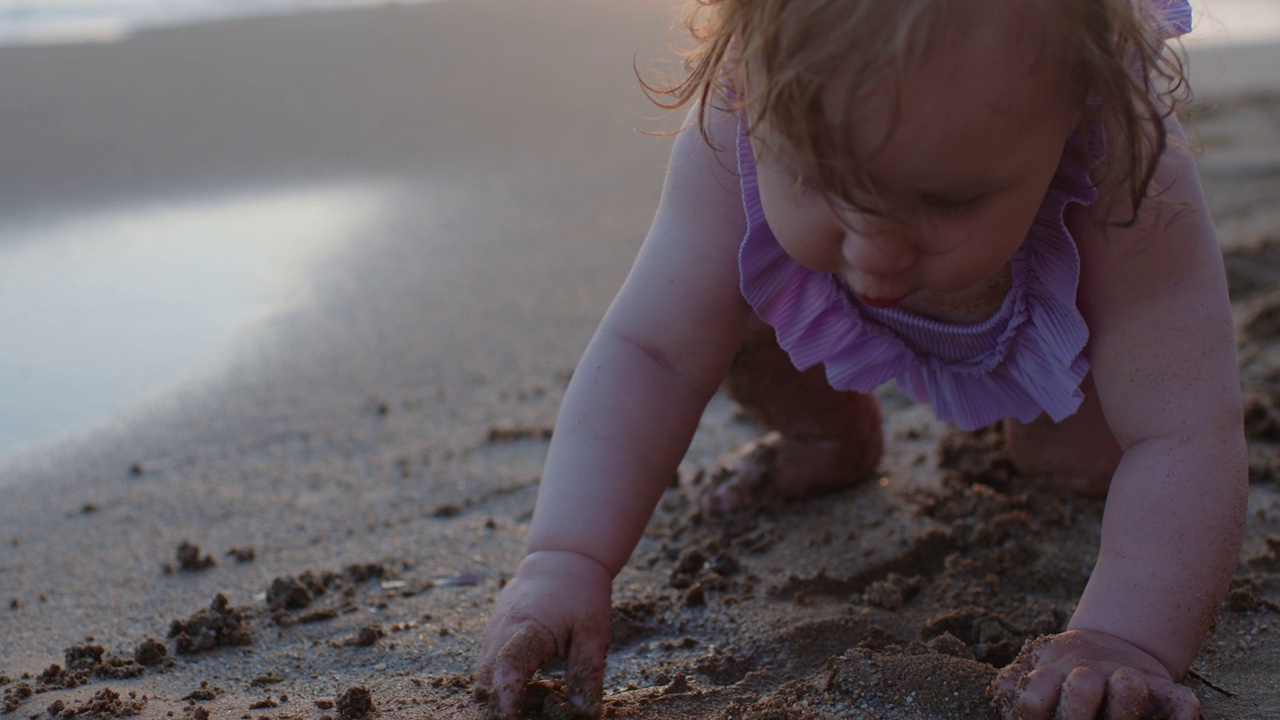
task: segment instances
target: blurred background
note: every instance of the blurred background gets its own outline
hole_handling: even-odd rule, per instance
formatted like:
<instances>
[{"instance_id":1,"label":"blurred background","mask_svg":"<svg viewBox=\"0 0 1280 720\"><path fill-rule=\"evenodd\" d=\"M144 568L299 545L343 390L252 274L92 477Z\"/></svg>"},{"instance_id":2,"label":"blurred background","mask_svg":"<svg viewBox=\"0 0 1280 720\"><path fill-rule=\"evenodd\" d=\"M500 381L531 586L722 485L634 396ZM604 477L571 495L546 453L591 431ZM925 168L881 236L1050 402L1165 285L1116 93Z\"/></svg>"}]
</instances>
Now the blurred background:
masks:
<instances>
[{"instance_id":1,"label":"blurred background","mask_svg":"<svg viewBox=\"0 0 1280 720\"><path fill-rule=\"evenodd\" d=\"M0 461L29 456L60 442L117 425L181 389L260 361L278 368L289 352L291 373L313 376L313 386L366 385L384 361L363 359L368 375L324 368L350 365L359 350L322 350L324 336L384 354L420 352L405 336L437 321L384 325L385 308L357 310L400 265L431 260L402 249L427 243L422 226L447 227L446 217L477 190L499 194L514 171L504 161L516 140L467 132L471 120L508 112L464 78L448 83L460 69L422 64L489 37L480 25L474 38L432 36L432 13L468 0L0 0L0 412ZM1186 46L1209 57L1223 49L1280 43L1280 4L1273 0L1196 0L1196 28ZM613 125L559 129L607 147L648 112L629 66L634 47L599 49L609 60L605 79L636 99ZM455 268L511 261L501 244L459 242L434 248ZM444 270L430 283L453 284L433 312L463 314L486 290ZM651 213L652 197L635 202L639 210L613 210L600 198L597 223L632 226L631 213ZM328 325L295 345L287 341L294 321L320 307ZM544 277L555 297L537 302L554 316L576 301L573 288ZM563 183L562 196L580 203L581 177ZM463 342L464 329L434 335L442 343ZM660 177L660 142L655 142L649 176ZM529 98L555 77L529 77ZM607 292L627 264L617 265L600 283ZM570 124L573 112L551 118L537 114L549 126ZM236 31L212 35L192 29L210 23ZM521 22L503 14L492 23ZM439 139L474 137L468 144ZM262 343L264 328L276 344Z\"/></svg>"}]
</instances>

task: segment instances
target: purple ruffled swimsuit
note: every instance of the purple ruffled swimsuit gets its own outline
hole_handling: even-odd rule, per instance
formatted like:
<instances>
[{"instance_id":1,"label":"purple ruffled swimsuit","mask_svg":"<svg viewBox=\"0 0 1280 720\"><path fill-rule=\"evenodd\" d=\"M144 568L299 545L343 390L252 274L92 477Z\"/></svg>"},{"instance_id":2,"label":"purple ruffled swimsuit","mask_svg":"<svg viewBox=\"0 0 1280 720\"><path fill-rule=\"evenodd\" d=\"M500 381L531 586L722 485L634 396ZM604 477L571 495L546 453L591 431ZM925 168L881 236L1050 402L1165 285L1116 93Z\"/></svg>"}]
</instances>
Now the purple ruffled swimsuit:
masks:
<instances>
[{"instance_id":1,"label":"purple ruffled swimsuit","mask_svg":"<svg viewBox=\"0 0 1280 720\"><path fill-rule=\"evenodd\" d=\"M1063 219L1068 203L1090 205L1098 197L1088 171L1105 150L1101 133L1075 134L1066 144L1059 166L1024 242L1011 258L1012 287L997 311L985 321L969 324L948 323L926 318L895 307L875 308L861 303L837 275L810 271L785 254L766 222L758 192L755 162L750 144L740 124L737 148L742 197L748 228L739 252L742 294L760 318L775 328L779 343L801 371L822 363L833 388L869 392L892 378L916 401L931 404L937 416L969 431L1011 416L1027 423L1043 412L1056 422L1074 414L1084 397L1079 387L1090 366L1084 352L1090 332L1075 303L1081 265L1076 244ZM1161 32L1170 38L1190 31L1190 8L1186 0L1160 0L1154 3Z\"/></svg>"}]
</instances>

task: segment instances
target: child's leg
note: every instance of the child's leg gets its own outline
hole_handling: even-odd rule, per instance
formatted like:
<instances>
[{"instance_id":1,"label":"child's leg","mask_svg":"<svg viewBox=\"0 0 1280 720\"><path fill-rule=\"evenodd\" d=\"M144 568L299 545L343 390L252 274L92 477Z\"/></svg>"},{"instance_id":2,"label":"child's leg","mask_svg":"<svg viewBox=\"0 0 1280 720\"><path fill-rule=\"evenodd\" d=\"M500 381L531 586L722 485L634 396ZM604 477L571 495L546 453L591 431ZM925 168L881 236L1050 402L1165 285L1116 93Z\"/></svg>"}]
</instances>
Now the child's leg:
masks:
<instances>
[{"instance_id":1,"label":"child's leg","mask_svg":"<svg viewBox=\"0 0 1280 720\"><path fill-rule=\"evenodd\" d=\"M1105 496L1122 453L1104 417L1091 376L1086 376L1081 388L1085 397L1078 412L1056 424L1043 414L1027 425L1014 420L1005 421L1010 458L1021 473L1045 478L1072 492L1094 496Z\"/></svg>"},{"instance_id":2,"label":"child's leg","mask_svg":"<svg viewBox=\"0 0 1280 720\"><path fill-rule=\"evenodd\" d=\"M754 317L725 381L725 391L740 404L745 414L773 431L721 459L720 467L699 499L703 510L715 513L731 512L764 499L809 497L860 483L877 468L883 452L883 436L878 401L871 395L831 389L820 366L800 373L777 343L773 328Z\"/></svg>"}]
</instances>

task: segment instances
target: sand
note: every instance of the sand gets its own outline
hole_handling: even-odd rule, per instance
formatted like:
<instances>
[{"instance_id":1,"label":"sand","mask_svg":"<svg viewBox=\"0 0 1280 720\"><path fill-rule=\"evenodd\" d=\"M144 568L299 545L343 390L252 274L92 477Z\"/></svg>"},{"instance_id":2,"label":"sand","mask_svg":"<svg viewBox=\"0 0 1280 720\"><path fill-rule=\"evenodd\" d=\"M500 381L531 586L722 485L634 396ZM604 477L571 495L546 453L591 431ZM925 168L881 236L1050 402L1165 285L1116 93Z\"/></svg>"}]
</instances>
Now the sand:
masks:
<instances>
[{"instance_id":1,"label":"sand","mask_svg":"<svg viewBox=\"0 0 1280 720\"><path fill-rule=\"evenodd\" d=\"M152 31L120 45L0 50L0 125L11 140L0 145L0 208L9 218L57 214L132 200L335 179L395 182L407 198L379 231L357 239L314 273L311 302L262 321L233 361L85 435L0 466L0 712L16 718L81 712L98 716L480 718L469 688L478 636L497 591L518 560L556 407L577 358L642 238L655 205L669 141L635 132L671 126L646 104L631 74L632 51L662 45L670 3L473 0ZM728 523L711 523L692 511L693 478L720 453L759 434L721 397L711 403L676 486L672 486L616 588L606 716L634 718L992 718L985 683L1028 637L1062 627L1097 552L1100 504L1044 492L1011 474L993 434L955 435L892 391L884 392L891 444L880 481L821 500L766 509ZM1213 719L1280 718L1280 461L1280 349L1273 279L1280 270L1280 85L1207 83L1193 115L1206 187L1227 253L1239 329L1253 468L1248 536L1232 594L1188 681ZM529 717L558 716L553 668Z\"/></svg>"}]
</instances>

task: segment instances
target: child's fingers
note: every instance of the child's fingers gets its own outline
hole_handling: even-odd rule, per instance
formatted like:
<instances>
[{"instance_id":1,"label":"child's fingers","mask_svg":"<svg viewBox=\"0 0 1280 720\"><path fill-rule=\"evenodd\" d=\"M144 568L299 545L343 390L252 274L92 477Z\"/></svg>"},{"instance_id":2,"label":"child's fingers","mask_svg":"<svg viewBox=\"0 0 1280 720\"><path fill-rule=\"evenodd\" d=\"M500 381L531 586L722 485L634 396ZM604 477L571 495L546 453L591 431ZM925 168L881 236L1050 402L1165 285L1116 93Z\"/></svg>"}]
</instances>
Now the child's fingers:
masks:
<instances>
[{"instance_id":1,"label":"child's fingers","mask_svg":"<svg viewBox=\"0 0 1280 720\"><path fill-rule=\"evenodd\" d=\"M1139 671L1128 667L1122 667L1111 674L1106 683L1105 717L1111 720L1141 720L1152 705L1152 694L1149 684Z\"/></svg>"},{"instance_id":2,"label":"child's fingers","mask_svg":"<svg viewBox=\"0 0 1280 720\"><path fill-rule=\"evenodd\" d=\"M605 661L610 632L608 614L601 616L590 616L580 621L574 629L568 652L566 671L566 680L570 702L586 717L598 717L602 709L602 688L605 671Z\"/></svg>"},{"instance_id":3,"label":"child's fingers","mask_svg":"<svg viewBox=\"0 0 1280 720\"><path fill-rule=\"evenodd\" d=\"M548 659L557 653L555 638L546 628L532 624L521 624L511 635L501 647L492 666L489 690L494 696L500 716L514 720L518 715L526 686L534 672Z\"/></svg>"},{"instance_id":4,"label":"child's fingers","mask_svg":"<svg viewBox=\"0 0 1280 720\"><path fill-rule=\"evenodd\" d=\"M1011 717L1018 693L1018 681L1025 669L1016 663L1001 669L992 680L989 690L995 704L1003 717Z\"/></svg>"},{"instance_id":5,"label":"child's fingers","mask_svg":"<svg viewBox=\"0 0 1280 720\"><path fill-rule=\"evenodd\" d=\"M1107 678L1092 668L1086 667L1075 667L1062 683L1056 712L1052 717L1056 720L1092 720L1097 716L1105 698L1107 687Z\"/></svg>"},{"instance_id":6,"label":"child's fingers","mask_svg":"<svg viewBox=\"0 0 1280 720\"><path fill-rule=\"evenodd\" d=\"M493 683L493 674L494 666L497 660L497 655L502 646L496 639L501 636L503 625L495 618L491 619L482 639L481 656L475 674L475 686L477 691L488 691L492 689Z\"/></svg>"},{"instance_id":7,"label":"child's fingers","mask_svg":"<svg viewBox=\"0 0 1280 720\"><path fill-rule=\"evenodd\" d=\"M1156 692L1156 705L1167 714L1170 720L1201 720L1202 716L1200 702L1197 696L1189 689L1183 686L1171 683Z\"/></svg>"},{"instance_id":8,"label":"child's fingers","mask_svg":"<svg viewBox=\"0 0 1280 720\"><path fill-rule=\"evenodd\" d=\"M481 660L478 665L475 674L474 686L478 694L484 691L488 691L492 684L492 664L489 658L482 656Z\"/></svg>"},{"instance_id":9,"label":"child's fingers","mask_svg":"<svg viewBox=\"0 0 1280 720\"><path fill-rule=\"evenodd\" d=\"M1063 679L1061 672L1051 668L1041 668L1026 674L1020 682L1011 708L1007 715L1010 720L1048 720L1053 717L1062 691Z\"/></svg>"},{"instance_id":10,"label":"child's fingers","mask_svg":"<svg viewBox=\"0 0 1280 720\"><path fill-rule=\"evenodd\" d=\"M476 669L473 695L475 700L483 704L487 702L493 689L493 669L496 659L496 652L492 638L493 629L489 628L482 641L482 650L481 657Z\"/></svg>"}]
</instances>

